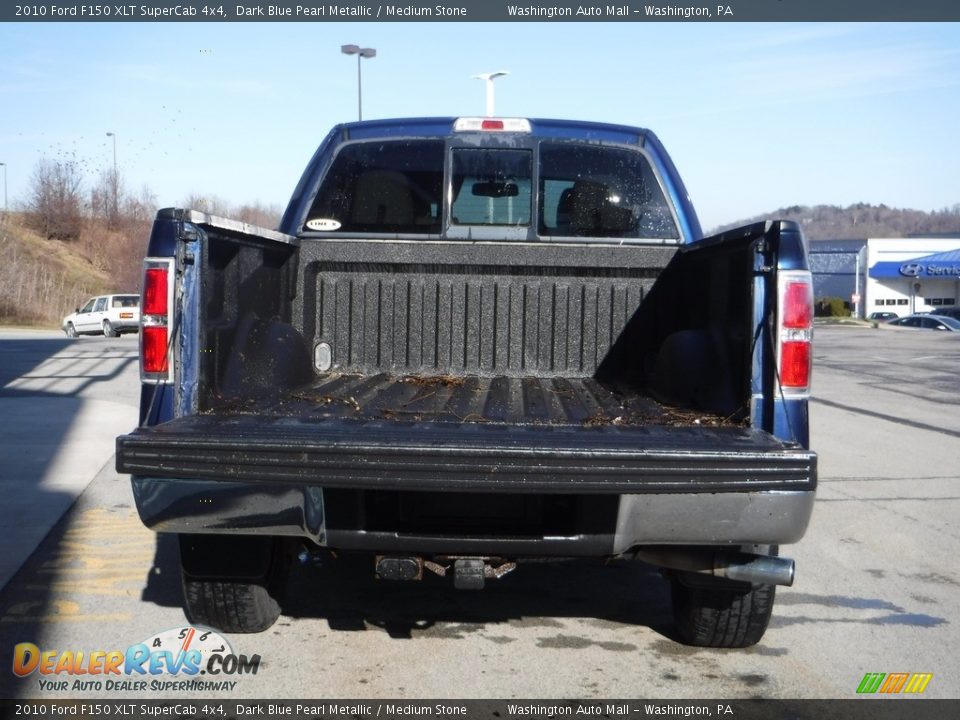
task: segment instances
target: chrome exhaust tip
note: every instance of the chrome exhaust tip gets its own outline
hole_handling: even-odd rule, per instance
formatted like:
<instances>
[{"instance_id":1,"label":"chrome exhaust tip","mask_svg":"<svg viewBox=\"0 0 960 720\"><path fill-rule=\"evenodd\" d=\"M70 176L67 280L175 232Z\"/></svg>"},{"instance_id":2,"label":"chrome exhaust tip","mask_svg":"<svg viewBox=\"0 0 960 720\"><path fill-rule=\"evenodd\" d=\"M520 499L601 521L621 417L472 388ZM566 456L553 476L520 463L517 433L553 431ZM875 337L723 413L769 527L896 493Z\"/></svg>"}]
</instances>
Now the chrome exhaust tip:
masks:
<instances>
[{"instance_id":1,"label":"chrome exhaust tip","mask_svg":"<svg viewBox=\"0 0 960 720\"><path fill-rule=\"evenodd\" d=\"M638 548L634 554L636 558L661 567L724 578L735 581L748 582L754 584L792 586L795 576L795 561L790 558L762 555L708 548Z\"/></svg>"},{"instance_id":2,"label":"chrome exhaust tip","mask_svg":"<svg viewBox=\"0 0 960 720\"><path fill-rule=\"evenodd\" d=\"M795 578L795 561L791 558L743 554L738 554L730 557L723 564L724 557L718 558L721 562L715 569L715 574L734 580L767 585L792 586Z\"/></svg>"}]
</instances>

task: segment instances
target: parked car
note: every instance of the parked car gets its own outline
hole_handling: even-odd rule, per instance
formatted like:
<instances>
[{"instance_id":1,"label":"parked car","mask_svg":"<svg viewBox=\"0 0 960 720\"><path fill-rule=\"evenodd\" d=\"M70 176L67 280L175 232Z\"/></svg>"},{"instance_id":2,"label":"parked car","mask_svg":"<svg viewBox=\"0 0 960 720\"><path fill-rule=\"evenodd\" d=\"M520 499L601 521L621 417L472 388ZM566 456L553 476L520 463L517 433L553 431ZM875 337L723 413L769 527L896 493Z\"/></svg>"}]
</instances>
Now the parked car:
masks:
<instances>
[{"instance_id":1,"label":"parked car","mask_svg":"<svg viewBox=\"0 0 960 720\"><path fill-rule=\"evenodd\" d=\"M872 320L887 321L899 318L899 316L897 313L890 311L876 311L869 314L867 320Z\"/></svg>"},{"instance_id":2,"label":"parked car","mask_svg":"<svg viewBox=\"0 0 960 720\"><path fill-rule=\"evenodd\" d=\"M87 303L64 318L62 328L68 337L76 337L81 334L102 334L107 337L116 337L123 333L138 332L140 318L140 298L137 294L99 295L89 299Z\"/></svg>"},{"instance_id":3,"label":"parked car","mask_svg":"<svg viewBox=\"0 0 960 720\"><path fill-rule=\"evenodd\" d=\"M938 308L935 312L936 315L945 317L949 317L960 320L960 306L953 306L951 307L944 307Z\"/></svg>"},{"instance_id":4,"label":"parked car","mask_svg":"<svg viewBox=\"0 0 960 720\"><path fill-rule=\"evenodd\" d=\"M915 314L891 321L887 324L898 326L922 329L929 329L943 331L960 331L960 320L950 317L940 315L928 314Z\"/></svg>"}]
</instances>

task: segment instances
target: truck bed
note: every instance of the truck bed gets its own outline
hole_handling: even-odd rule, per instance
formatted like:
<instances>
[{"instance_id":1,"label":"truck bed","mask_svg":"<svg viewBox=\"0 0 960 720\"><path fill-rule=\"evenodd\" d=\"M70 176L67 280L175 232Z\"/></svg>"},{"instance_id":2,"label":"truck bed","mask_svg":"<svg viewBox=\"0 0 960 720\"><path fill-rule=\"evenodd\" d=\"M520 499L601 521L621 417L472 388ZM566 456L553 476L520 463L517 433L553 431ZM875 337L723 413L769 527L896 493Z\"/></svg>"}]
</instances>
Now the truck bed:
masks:
<instances>
[{"instance_id":1,"label":"truck bed","mask_svg":"<svg viewBox=\"0 0 960 720\"><path fill-rule=\"evenodd\" d=\"M118 439L118 471L147 477L220 480L361 490L522 493L643 493L811 490L815 484L815 455L758 427L750 396L754 307L749 292L732 290L751 286L757 236L751 233L692 252L669 247L398 243L388 246L372 241L282 243L204 224L209 231L200 299L184 317L200 316L199 341L184 369L178 417Z\"/></svg>"}]
</instances>

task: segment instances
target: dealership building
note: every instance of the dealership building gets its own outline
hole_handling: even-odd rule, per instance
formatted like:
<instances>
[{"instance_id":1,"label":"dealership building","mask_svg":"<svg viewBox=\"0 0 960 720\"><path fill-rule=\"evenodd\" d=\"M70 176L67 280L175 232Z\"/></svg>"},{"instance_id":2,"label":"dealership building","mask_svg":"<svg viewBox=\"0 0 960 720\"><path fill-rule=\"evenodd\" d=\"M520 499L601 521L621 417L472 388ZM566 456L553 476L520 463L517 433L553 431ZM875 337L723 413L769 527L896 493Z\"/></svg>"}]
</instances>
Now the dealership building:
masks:
<instances>
[{"instance_id":1,"label":"dealership building","mask_svg":"<svg viewBox=\"0 0 960 720\"><path fill-rule=\"evenodd\" d=\"M810 261L816 298L840 297L850 302L856 316L865 317L875 312L893 312L900 316L921 312L935 312L939 307L960 305L960 237L937 236L884 239L817 241L810 243Z\"/></svg>"},{"instance_id":2,"label":"dealership building","mask_svg":"<svg viewBox=\"0 0 960 720\"><path fill-rule=\"evenodd\" d=\"M859 315L865 316L878 311L891 311L901 316L919 312L935 312L940 308L958 305L960 298L960 238L904 238L900 239L869 239L859 254L859 265L862 275L857 284L860 289Z\"/></svg>"}]
</instances>

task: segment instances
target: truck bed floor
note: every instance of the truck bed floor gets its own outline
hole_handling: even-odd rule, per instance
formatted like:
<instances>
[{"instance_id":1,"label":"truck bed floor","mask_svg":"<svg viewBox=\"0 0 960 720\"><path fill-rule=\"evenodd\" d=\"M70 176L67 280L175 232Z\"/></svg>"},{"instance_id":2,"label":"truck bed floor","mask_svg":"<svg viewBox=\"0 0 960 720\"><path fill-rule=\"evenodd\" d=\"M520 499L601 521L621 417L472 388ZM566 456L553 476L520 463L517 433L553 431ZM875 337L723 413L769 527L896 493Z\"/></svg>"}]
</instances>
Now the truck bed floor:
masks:
<instances>
[{"instance_id":1,"label":"truck bed floor","mask_svg":"<svg viewBox=\"0 0 960 720\"><path fill-rule=\"evenodd\" d=\"M314 383L280 395L262 399L221 400L210 410L216 414L249 414L310 418L376 420L452 423L482 423L512 425L587 426L721 426L742 425L742 421L666 406L632 388L609 387L592 378L485 377L473 376L401 376L382 373L371 376L339 374L324 375Z\"/></svg>"}]
</instances>

